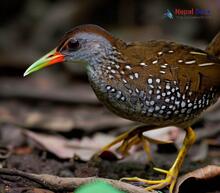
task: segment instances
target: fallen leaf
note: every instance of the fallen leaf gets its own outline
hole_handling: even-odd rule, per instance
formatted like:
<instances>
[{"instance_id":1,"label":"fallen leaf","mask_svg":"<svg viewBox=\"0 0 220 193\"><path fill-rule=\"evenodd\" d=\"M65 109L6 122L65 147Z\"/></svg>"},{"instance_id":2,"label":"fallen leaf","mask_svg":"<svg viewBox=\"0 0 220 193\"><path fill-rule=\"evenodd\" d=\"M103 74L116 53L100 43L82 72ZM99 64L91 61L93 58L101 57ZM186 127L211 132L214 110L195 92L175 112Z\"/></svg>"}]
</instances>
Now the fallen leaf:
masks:
<instances>
[{"instance_id":1,"label":"fallen leaf","mask_svg":"<svg viewBox=\"0 0 220 193\"><path fill-rule=\"evenodd\" d=\"M158 141L158 143L169 143L173 142L178 143L177 145L179 145L180 142L181 144L183 139L182 135L182 133L184 137L184 132L185 131L177 127L165 127L156 129L152 130L146 131L142 134L147 137L148 137L153 140ZM180 137L181 135L181 139L179 139Z\"/></svg>"},{"instance_id":2,"label":"fallen leaf","mask_svg":"<svg viewBox=\"0 0 220 193\"><path fill-rule=\"evenodd\" d=\"M184 193L189 192L204 193L208 192L211 193L211 192L215 193L220 191L220 166L210 165L203 168L199 169L198 169L183 176L178 179L175 189L174 193Z\"/></svg>"},{"instance_id":3,"label":"fallen leaf","mask_svg":"<svg viewBox=\"0 0 220 193\"><path fill-rule=\"evenodd\" d=\"M75 155L79 157L81 159L85 161L86 161L90 160L93 155L103 146L111 142L114 138L113 136L101 134L96 134L93 138L85 137L81 140L77 139L71 139L69 140L61 136L57 135L39 134L34 132L28 131L24 133L30 138L39 144L48 151L52 153L58 157L62 159L66 159L71 158Z\"/></svg>"}]
</instances>

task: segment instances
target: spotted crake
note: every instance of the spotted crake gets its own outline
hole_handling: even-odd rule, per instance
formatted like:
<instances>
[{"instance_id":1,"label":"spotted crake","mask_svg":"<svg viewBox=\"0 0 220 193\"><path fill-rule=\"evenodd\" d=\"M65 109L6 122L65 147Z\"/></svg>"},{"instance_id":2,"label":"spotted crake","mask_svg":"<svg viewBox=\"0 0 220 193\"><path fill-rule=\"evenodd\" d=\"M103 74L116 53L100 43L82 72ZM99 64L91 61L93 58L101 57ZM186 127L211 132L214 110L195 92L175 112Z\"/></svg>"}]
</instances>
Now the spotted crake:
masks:
<instances>
[{"instance_id":1,"label":"spotted crake","mask_svg":"<svg viewBox=\"0 0 220 193\"><path fill-rule=\"evenodd\" d=\"M185 45L172 42L160 41L134 42L128 43L113 36L102 28L94 25L83 25L74 28L64 36L60 43L56 48L36 62L28 68L24 75L27 75L44 67L60 62L66 61L70 62L74 65L86 64L88 76L91 85L100 101L113 112L121 117L138 122L142 125L125 132L110 144L104 147L103 151L108 149L117 143L122 142L119 150L123 155L127 155L131 146L138 143L142 143L145 150L150 156L148 142L160 142L143 136L142 133L144 131L172 125L185 129L186 135L182 146L175 161L170 169L166 170L155 168L155 170L166 174L165 179L159 180L146 180L138 178L124 178L124 180L129 180L143 182L152 186L147 187L148 190L159 189L169 185L170 193L174 188L178 174L188 149L193 143L195 139L195 134L190 126L198 119L202 112L215 102L219 96L220 74L220 35L219 33L205 51Z\"/></svg>"}]
</instances>

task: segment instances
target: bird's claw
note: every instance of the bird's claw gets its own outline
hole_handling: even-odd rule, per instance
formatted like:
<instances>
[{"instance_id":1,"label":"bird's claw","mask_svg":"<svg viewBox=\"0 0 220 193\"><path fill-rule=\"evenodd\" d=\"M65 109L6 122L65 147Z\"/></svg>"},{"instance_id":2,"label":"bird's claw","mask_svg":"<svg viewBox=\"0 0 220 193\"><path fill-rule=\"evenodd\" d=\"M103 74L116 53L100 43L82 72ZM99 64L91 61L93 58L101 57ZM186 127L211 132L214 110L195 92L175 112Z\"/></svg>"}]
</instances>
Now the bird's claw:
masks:
<instances>
[{"instance_id":1,"label":"bird's claw","mask_svg":"<svg viewBox=\"0 0 220 193\"><path fill-rule=\"evenodd\" d=\"M150 180L142 179L137 177L125 178L121 178L122 181L126 181L139 182L149 185L152 185L145 188L145 189L149 191L160 189L165 188L163 187L169 186L169 192L172 193L176 182L177 176L177 171L176 173L175 169L166 170L158 168L155 168L153 169L159 172L164 173L166 174L166 178L161 180Z\"/></svg>"}]
</instances>

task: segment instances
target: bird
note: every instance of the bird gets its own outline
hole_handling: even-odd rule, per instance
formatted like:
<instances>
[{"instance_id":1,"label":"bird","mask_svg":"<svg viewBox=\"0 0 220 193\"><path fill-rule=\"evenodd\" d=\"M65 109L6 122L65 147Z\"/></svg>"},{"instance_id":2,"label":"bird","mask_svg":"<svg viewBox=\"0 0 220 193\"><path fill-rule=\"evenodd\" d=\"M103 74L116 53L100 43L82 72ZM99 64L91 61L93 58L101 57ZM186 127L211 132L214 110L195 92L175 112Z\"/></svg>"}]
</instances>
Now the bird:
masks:
<instances>
[{"instance_id":1,"label":"bird","mask_svg":"<svg viewBox=\"0 0 220 193\"><path fill-rule=\"evenodd\" d=\"M175 126L184 129L186 133L182 146L179 151L176 159L169 170L154 168L156 171L164 173L166 178L159 180L149 180L136 177L131 177L123 178L123 180L141 182L147 185L146 190L155 190L167 187L169 188L170 193L174 191L177 178L185 157L189 149L195 141L196 137L195 133L191 126L197 121L203 112L217 101L220 92L220 34L219 32L213 40L205 50L170 41L152 40L144 42L127 42L115 37L103 28L92 24L84 24L73 28L65 34L57 47L31 65L25 72L24 77L45 67L49 66L62 62L67 62L73 65L86 65L86 68L89 82L99 100L112 112L121 117L138 123L138 126L129 130L117 137L114 141L103 148L102 150L107 150L117 143L121 143L119 149L122 154L127 154L132 145L142 143L145 150L149 154L148 142L162 142L144 136L142 132L169 126Z\"/></svg>"}]
</instances>

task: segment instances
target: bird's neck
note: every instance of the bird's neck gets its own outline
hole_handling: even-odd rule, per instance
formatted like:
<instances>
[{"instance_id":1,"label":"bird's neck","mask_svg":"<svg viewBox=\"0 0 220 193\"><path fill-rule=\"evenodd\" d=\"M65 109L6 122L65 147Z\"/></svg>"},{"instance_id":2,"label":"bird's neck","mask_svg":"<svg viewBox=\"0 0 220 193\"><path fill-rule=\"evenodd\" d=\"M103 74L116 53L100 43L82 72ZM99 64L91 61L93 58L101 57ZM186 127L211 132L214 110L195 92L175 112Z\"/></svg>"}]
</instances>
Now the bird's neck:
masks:
<instances>
[{"instance_id":1,"label":"bird's neck","mask_svg":"<svg viewBox=\"0 0 220 193\"><path fill-rule=\"evenodd\" d=\"M109 43L105 43L105 45L104 46L100 46L96 49L91 50L92 54L90 57L89 63L87 67L89 79L96 82L100 82L102 78L103 79L111 79L111 77L108 72L116 66L118 65L118 63L124 62L124 59L120 51L125 44L123 41L119 40L118 40L113 43L115 44Z\"/></svg>"}]
</instances>

